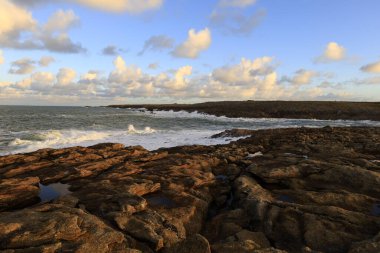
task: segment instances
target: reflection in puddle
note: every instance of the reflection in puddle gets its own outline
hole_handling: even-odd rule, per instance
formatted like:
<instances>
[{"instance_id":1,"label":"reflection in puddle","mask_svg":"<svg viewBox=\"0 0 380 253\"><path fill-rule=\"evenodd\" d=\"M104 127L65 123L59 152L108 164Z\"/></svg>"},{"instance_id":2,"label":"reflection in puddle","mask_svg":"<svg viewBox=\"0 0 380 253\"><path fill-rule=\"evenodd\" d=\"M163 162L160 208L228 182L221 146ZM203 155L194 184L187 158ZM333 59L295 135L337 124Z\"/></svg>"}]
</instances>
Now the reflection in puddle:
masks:
<instances>
[{"instance_id":1,"label":"reflection in puddle","mask_svg":"<svg viewBox=\"0 0 380 253\"><path fill-rule=\"evenodd\" d=\"M63 196L67 195L71 193L69 190L70 185L68 184L56 183L55 183L47 185L39 184L40 190L39 196L41 200L41 202L47 202L55 199L61 196Z\"/></svg>"},{"instance_id":2,"label":"reflection in puddle","mask_svg":"<svg viewBox=\"0 0 380 253\"><path fill-rule=\"evenodd\" d=\"M277 199L280 201L284 202L293 203L295 202L293 198L287 195L279 195Z\"/></svg>"},{"instance_id":3,"label":"reflection in puddle","mask_svg":"<svg viewBox=\"0 0 380 253\"><path fill-rule=\"evenodd\" d=\"M221 181L228 181L228 177L225 175L218 175L214 177L216 178L214 179Z\"/></svg>"},{"instance_id":4,"label":"reflection in puddle","mask_svg":"<svg viewBox=\"0 0 380 253\"><path fill-rule=\"evenodd\" d=\"M147 201L150 206L159 206L167 208L173 208L177 206L175 202L171 199L167 197L164 195L157 193L152 193L154 194L150 194L143 196Z\"/></svg>"},{"instance_id":5,"label":"reflection in puddle","mask_svg":"<svg viewBox=\"0 0 380 253\"><path fill-rule=\"evenodd\" d=\"M380 203L375 203L372 208L371 213L371 215L376 216L380 216Z\"/></svg>"}]
</instances>

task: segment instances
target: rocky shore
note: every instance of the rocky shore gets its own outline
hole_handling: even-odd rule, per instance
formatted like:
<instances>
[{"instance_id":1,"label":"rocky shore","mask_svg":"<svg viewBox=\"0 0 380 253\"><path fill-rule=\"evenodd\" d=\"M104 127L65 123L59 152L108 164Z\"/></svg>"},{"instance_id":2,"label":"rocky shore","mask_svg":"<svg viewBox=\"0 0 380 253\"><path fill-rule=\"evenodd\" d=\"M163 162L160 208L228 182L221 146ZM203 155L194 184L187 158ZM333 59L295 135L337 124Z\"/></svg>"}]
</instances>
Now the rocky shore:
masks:
<instances>
[{"instance_id":1,"label":"rocky shore","mask_svg":"<svg viewBox=\"0 0 380 253\"><path fill-rule=\"evenodd\" d=\"M227 131L216 137L241 136L251 136L226 145L210 146L188 146L157 150L152 152L140 147L125 147L120 144L101 144L89 147L75 147L55 150L45 149L30 153L0 157L0 252L6 253L27 252L125 252L203 253L252 252L258 253L313 252L340 253L380 253L380 128L334 128L326 127L322 129L309 129L305 128L251 131L247 130Z\"/></svg>"},{"instance_id":2,"label":"rocky shore","mask_svg":"<svg viewBox=\"0 0 380 253\"><path fill-rule=\"evenodd\" d=\"M162 110L166 111L170 110L177 111L199 112L218 116L256 118L281 118L304 119L338 120L338 119L349 120L371 120L380 121L380 102L334 102L330 101L326 102L320 101L222 101L220 102L210 102L194 104L162 104L116 105L112 105L109 107L122 108L144 108L148 110Z\"/></svg>"}]
</instances>

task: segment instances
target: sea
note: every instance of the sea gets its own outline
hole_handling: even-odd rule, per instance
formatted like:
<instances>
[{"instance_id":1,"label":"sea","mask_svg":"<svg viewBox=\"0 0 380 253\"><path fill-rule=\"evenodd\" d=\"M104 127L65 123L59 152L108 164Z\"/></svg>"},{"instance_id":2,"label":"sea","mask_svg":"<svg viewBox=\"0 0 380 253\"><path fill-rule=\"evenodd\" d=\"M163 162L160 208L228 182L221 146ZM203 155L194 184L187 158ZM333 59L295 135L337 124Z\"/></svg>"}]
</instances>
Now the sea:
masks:
<instances>
[{"instance_id":1,"label":"sea","mask_svg":"<svg viewBox=\"0 0 380 253\"><path fill-rule=\"evenodd\" d=\"M149 150L155 150L160 148L194 144L207 145L225 144L238 139L236 138L211 138L211 136L228 129L238 128L253 129L266 129L300 127L353 126L375 126L380 127L379 121L323 120L308 119L238 118L219 117L196 112L150 111L143 109L122 109L106 107L75 107L19 106L0 106L0 156L11 154L31 152L42 148L59 148L77 146L88 146L105 142L120 143L130 146L140 145Z\"/></svg>"}]
</instances>

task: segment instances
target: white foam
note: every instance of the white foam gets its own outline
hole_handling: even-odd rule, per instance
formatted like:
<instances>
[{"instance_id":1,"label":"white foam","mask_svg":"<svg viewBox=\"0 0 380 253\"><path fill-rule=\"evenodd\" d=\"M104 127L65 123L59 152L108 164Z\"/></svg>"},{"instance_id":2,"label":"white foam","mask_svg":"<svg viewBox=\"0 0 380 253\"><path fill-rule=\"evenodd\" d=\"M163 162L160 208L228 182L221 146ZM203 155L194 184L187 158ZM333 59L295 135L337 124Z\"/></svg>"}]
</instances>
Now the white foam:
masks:
<instances>
[{"instance_id":1,"label":"white foam","mask_svg":"<svg viewBox=\"0 0 380 253\"><path fill-rule=\"evenodd\" d=\"M224 116L217 116L209 114L197 112L197 111L192 112L182 111L184 110L178 111L168 110L170 111L157 110L149 111L143 108L139 109L125 109L136 114L143 114L150 117L159 118L171 118L194 119L202 119L212 121L239 123L251 122L254 123L272 123L278 125L274 128L288 127L300 127L300 123L308 127L319 127L320 125L343 126L380 126L380 121L362 120L330 120L308 119L275 118L243 118L245 117L232 118ZM261 127L264 128L272 128L274 127Z\"/></svg>"},{"instance_id":2,"label":"white foam","mask_svg":"<svg viewBox=\"0 0 380 253\"><path fill-rule=\"evenodd\" d=\"M149 150L154 150L163 147L171 147L185 145L209 145L226 144L232 141L240 139L241 138L211 138L209 137L221 131L215 130L185 130L181 131L165 130L156 130L146 126L143 130L136 129L133 125L129 125L126 131L121 130L103 131L92 131L74 130L48 131L37 134L41 136L45 136L43 140L25 140L17 138L8 145L13 150L6 152L0 154L1 155L30 152L44 148L59 148L77 146L89 146L104 142L121 143L127 146L133 146L140 145Z\"/></svg>"}]
</instances>

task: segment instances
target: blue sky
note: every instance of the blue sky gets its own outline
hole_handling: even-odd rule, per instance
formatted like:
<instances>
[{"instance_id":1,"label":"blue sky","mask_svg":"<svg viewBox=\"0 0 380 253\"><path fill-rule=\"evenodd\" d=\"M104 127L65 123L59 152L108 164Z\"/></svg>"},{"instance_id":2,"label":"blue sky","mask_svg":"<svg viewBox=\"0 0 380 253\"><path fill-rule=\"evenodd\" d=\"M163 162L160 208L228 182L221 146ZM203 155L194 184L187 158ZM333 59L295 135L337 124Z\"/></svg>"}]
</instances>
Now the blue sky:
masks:
<instances>
[{"instance_id":1,"label":"blue sky","mask_svg":"<svg viewBox=\"0 0 380 253\"><path fill-rule=\"evenodd\" d=\"M355 0L218 0L202 1L176 0L59 0L0 0L0 104L73 105L94 105L118 103L195 102L213 100L335 100L380 101L380 15L380 1L374 0L359 1ZM46 63L40 63L41 58L45 58ZM108 46L108 55L103 52ZM147 49L141 54L145 44Z\"/></svg>"}]
</instances>

